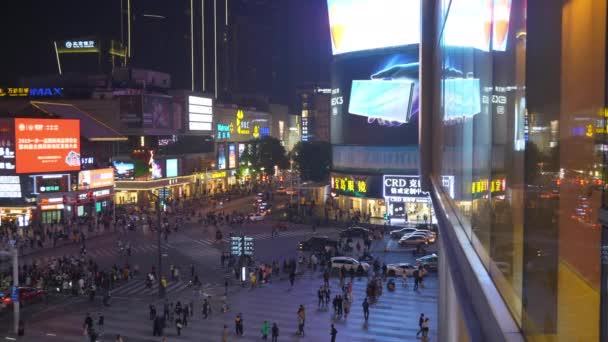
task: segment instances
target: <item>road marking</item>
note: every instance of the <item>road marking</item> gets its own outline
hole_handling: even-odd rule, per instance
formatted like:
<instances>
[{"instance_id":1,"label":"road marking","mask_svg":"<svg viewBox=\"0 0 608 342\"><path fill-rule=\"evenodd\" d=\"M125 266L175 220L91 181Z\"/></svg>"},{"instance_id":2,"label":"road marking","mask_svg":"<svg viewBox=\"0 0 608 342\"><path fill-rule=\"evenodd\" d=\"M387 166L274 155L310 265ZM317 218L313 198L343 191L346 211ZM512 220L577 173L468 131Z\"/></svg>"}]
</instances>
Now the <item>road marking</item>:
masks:
<instances>
[{"instance_id":1,"label":"road marking","mask_svg":"<svg viewBox=\"0 0 608 342\"><path fill-rule=\"evenodd\" d=\"M53 337L58 336L56 334L52 333L46 333L46 336L51 336Z\"/></svg>"}]
</instances>

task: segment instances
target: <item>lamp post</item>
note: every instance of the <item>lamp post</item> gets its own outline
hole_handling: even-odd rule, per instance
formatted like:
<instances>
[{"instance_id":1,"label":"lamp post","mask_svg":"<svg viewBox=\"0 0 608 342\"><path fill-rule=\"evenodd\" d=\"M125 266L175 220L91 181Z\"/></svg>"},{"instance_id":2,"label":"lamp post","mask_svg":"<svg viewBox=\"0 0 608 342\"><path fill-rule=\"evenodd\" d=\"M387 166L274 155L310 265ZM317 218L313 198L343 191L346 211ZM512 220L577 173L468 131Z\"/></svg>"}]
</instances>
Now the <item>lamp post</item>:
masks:
<instances>
[{"instance_id":1,"label":"lamp post","mask_svg":"<svg viewBox=\"0 0 608 342\"><path fill-rule=\"evenodd\" d=\"M158 294L159 298L164 298L164 294L165 295L161 280L162 276L162 265L161 242L161 232L162 228L161 211L161 198L150 191L149 193L151 197L154 197L155 201L155 206L157 217L157 226L158 224L157 233L157 255L158 261L157 259L158 274L157 278L158 284ZM163 192L165 189L163 187Z\"/></svg>"}]
</instances>

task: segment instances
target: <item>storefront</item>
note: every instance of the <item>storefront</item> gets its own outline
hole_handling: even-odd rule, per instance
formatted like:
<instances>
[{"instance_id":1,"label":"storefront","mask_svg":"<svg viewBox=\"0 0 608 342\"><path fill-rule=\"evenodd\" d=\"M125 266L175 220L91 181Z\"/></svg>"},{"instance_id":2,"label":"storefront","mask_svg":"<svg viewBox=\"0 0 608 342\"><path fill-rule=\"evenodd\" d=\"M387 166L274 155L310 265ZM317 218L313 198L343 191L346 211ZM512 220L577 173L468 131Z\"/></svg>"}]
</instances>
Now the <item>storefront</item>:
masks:
<instances>
[{"instance_id":1,"label":"storefront","mask_svg":"<svg viewBox=\"0 0 608 342\"><path fill-rule=\"evenodd\" d=\"M177 177L143 181L131 180L122 180L116 181L115 194L116 205L136 204L141 205L148 202L147 193L151 192L158 197L159 190L164 188L168 189L168 199L176 200L186 198L193 196L197 180L197 175Z\"/></svg>"},{"instance_id":2,"label":"storefront","mask_svg":"<svg viewBox=\"0 0 608 342\"><path fill-rule=\"evenodd\" d=\"M329 201L333 209L340 211L350 217L357 214L364 215L368 215L375 218L380 218L384 216L386 212L386 207L384 199L382 197L382 175L351 174L332 172L330 179L330 185L331 197Z\"/></svg>"},{"instance_id":3,"label":"storefront","mask_svg":"<svg viewBox=\"0 0 608 342\"><path fill-rule=\"evenodd\" d=\"M4 207L0 206L0 226L7 226L26 227L30 224L32 217L33 207L29 206L6 206Z\"/></svg>"},{"instance_id":4,"label":"storefront","mask_svg":"<svg viewBox=\"0 0 608 342\"><path fill-rule=\"evenodd\" d=\"M400 218L407 222L431 222L433 216L432 205L429 195L421 190L420 177L415 175L383 175L383 195L387 208L387 215L391 218Z\"/></svg>"}]
</instances>

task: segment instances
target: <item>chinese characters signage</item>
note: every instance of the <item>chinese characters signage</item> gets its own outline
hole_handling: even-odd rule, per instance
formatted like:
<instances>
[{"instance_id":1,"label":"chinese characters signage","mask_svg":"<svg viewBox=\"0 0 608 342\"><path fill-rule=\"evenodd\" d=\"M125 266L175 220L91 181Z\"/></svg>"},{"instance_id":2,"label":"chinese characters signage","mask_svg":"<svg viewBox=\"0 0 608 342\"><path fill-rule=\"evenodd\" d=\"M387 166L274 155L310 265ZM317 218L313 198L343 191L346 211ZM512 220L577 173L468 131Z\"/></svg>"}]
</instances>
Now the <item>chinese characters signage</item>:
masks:
<instances>
[{"instance_id":1,"label":"chinese characters signage","mask_svg":"<svg viewBox=\"0 0 608 342\"><path fill-rule=\"evenodd\" d=\"M80 52L98 52L96 41L92 40L85 40L79 39L77 40L71 40L63 41L57 48L58 53Z\"/></svg>"},{"instance_id":2,"label":"chinese characters signage","mask_svg":"<svg viewBox=\"0 0 608 342\"><path fill-rule=\"evenodd\" d=\"M379 190L381 179L379 176L358 175L332 173L330 180L331 191L349 196L372 198L381 198L381 193Z\"/></svg>"},{"instance_id":3,"label":"chinese characters signage","mask_svg":"<svg viewBox=\"0 0 608 342\"><path fill-rule=\"evenodd\" d=\"M217 136L217 140L224 140L229 139L231 138L231 134L233 131L233 125L224 124L218 123L216 126L217 133L216 138Z\"/></svg>"},{"instance_id":4,"label":"chinese characters signage","mask_svg":"<svg viewBox=\"0 0 608 342\"><path fill-rule=\"evenodd\" d=\"M63 171L80 171L80 120L53 119L33 119L15 118L15 125L16 155L16 173L31 173Z\"/></svg>"},{"instance_id":5,"label":"chinese characters signage","mask_svg":"<svg viewBox=\"0 0 608 342\"><path fill-rule=\"evenodd\" d=\"M0 198L20 198L22 197L20 180L20 176L0 176Z\"/></svg>"},{"instance_id":6,"label":"chinese characters signage","mask_svg":"<svg viewBox=\"0 0 608 342\"><path fill-rule=\"evenodd\" d=\"M14 127L12 119L4 119L0 121L0 174L5 173L14 173L15 167L15 152Z\"/></svg>"},{"instance_id":7,"label":"chinese characters signage","mask_svg":"<svg viewBox=\"0 0 608 342\"><path fill-rule=\"evenodd\" d=\"M31 97L62 97L64 88L40 88L18 87L0 87L0 98Z\"/></svg>"},{"instance_id":8,"label":"chinese characters signage","mask_svg":"<svg viewBox=\"0 0 608 342\"><path fill-rule=\"evenodd\" d=\"M500 192L504 192L506 189L506 178L500 178L498 179L494 179L490 180L486 179L482 179L475 181L471 183L471 194L476 195L486 193L489 191L492 193Z\"/></svg>"},{"instance_id":9,"label":"chinese characters signage","mask_svg":"<svg viewBox=\"0 0 608 342\"><path fill-rule=\"evenodd\" d=\"M386 197L427 197L428 193L421 190L420 176L392 175L383 175L383 196Z\"/></svg>"},{"instance_id":10,"label":"chinese characters signage","mask_svg":"<svg viewBox=\"0 0 608 342\"><path fill-rule=\"evenodd\" d=\"M80 172L78 178L78 190L84 190L110 186L114 185L114 168L106 168L104 169L88 170Z\"/></svg>"},{"instance_id":11,"label":"chinese characters signage","mask_svg":"<svg viewBox=\"0 0 608 342\"><path fill-rule=\"evenodd\" d=\"M241 255L252 256L254 253L254 242L253 237L243 236L232 236L231 239L230 251L231 255L236 256L243 256Z\"/></svg>"}]
</instances>

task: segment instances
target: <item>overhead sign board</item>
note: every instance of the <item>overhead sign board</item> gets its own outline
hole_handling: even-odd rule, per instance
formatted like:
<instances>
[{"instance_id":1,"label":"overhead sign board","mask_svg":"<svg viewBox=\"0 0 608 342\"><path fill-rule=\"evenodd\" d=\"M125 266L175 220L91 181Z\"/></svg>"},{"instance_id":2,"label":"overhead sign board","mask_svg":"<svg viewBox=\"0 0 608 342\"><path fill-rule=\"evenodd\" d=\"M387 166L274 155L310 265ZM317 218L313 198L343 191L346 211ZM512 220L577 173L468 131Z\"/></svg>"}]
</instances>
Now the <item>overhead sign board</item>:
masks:
<instances>
[{"instance_id":1,"label":"overhead sign board","mask_svg":"<svg viewBox=\"0 0 608 342\"><path fill-rule=\"evenodd\" d=\"M68 40L62 41L57 44L57 53L80 53L99 52L99 44L96 40L90 39L72 39Z\"/></svg>"},{"instance_id":2,"label":"overhead sign board","mask_svg":"<svg viewBox=\"0 0 608 342\"><path fill-rule=\"evenodd\" d=\"M0 176L0 198L21 198L22 196L20 180L20 176Z\"/></svg>"},{"instance_id":3,"label":"overhead sign board","mask_svg":"<svg viewBox=\"0 0 608 342\"><path fill-rule=\"evenodd\" d=\"M16 157L16 173L32 173L66 171L80 171L80 120L56 119L35 119L15 118L15 125Z\"/></svg>"},{"instance_id":4,"label":"overhead sign board","mask_svg":"<svg viewBox=\"0 0 608 342\"><path fill-rule=\"evenodd\" d=\"M93 189L98 188L110 186L114 186L114 168L103 168L105 169L100 169L81 171L78 177L78 189L81 190Z\"/></svg>"},{"instance_id":5,"label":"overhead sign board","mask_svg":"<svg viewBox=\"0 0 608 342\"><path fill-rule=\"evenodd\" d=\"M254 253L254 241L253 237L245 236L232 236L231 238L230 251L231 255L236 256L241 256L243 255L248 256L252 256Z\"/></svg>"},{"instance_id":6,"label":"overhead sign board","mask_svg":"<svg viewBox=\"0 0 608 342\"><path fill-rule=\"evenodd\" d=\"M428 197L428 192L422 191L421 187L420 176L398 175L383 175L383 196L385 197Z\"/></svg>"},{"instance_id":7,"label":"overhead sign board","mask_svg":"<svg viewBox=\"0 0 608 342\"><path fill-rule=\"evenodd\" d=\"M0 98L13 98L20 97L33 98L56 97L62 97L64 92L64 88L60 87L38 87L34 88L26 87L0 87Z\"/></svg>"},{"instance_id":8,"label":"overhead sign board","mask_svg":"<svg viewBox=\"0 0 608 342\"><path fill-rule=\"evenodd\" d=\"M188 96L188 113L189 131L212 131L213 111L213 100L209 98L194 96Z\"/></svg>"}]
</instances>

